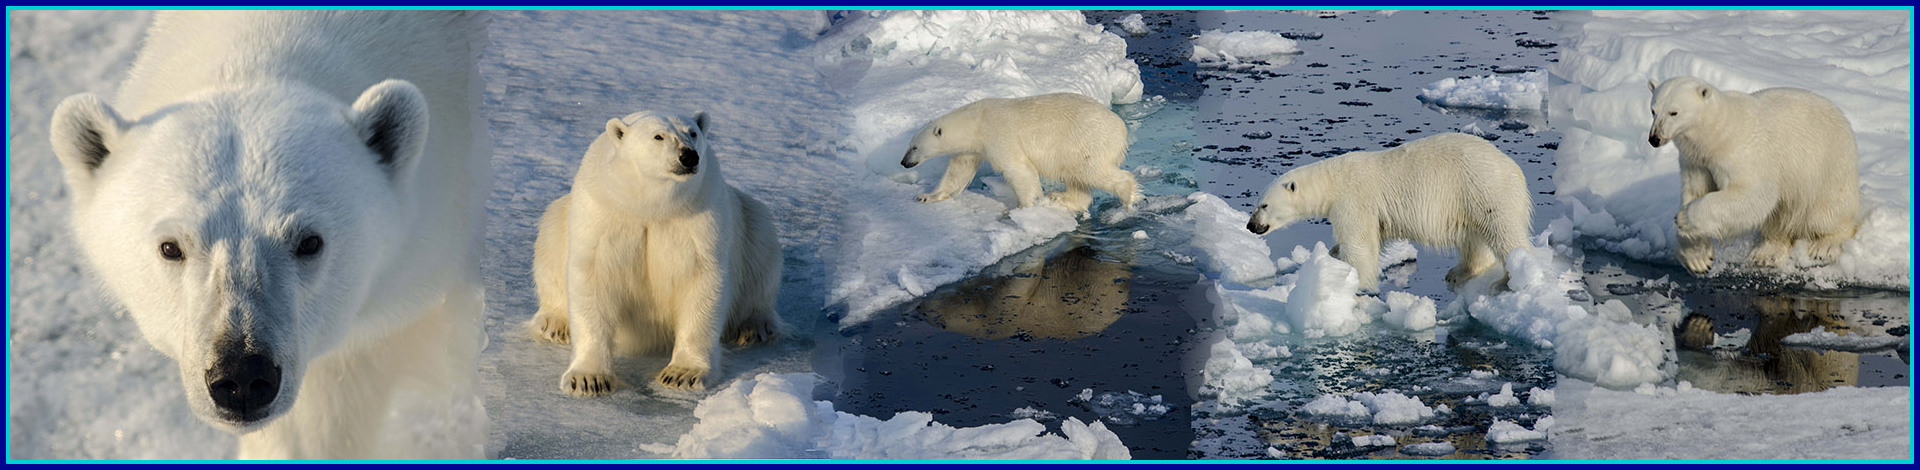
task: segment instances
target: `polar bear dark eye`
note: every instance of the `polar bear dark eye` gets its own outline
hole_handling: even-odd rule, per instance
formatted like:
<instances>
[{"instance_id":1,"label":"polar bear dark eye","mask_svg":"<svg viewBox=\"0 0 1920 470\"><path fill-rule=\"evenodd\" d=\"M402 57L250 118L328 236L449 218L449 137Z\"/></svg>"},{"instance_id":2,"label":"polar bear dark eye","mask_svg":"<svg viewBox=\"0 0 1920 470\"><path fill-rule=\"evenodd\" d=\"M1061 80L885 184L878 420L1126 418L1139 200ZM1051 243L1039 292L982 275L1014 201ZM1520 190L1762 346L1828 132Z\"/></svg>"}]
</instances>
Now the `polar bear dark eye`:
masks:
<instances>
[{"instance_id":1,"label":"polar bear dark eye","mask_svg":"<svg viewBox=\"0 0 1920 470\"><path fill-rule=\"evenodd\" d=\"M935 136L938 137L942 135L942 129L938 128L937 127L934 133Z\"/></svg>"},{"instance_id":2,"label":"polar bear dark eye","mask_svg":"<svg viewBox=\"0 0 1920 470\"><path fill-rule=\"evenodd\" d=\"M689 138L696 139L698 138L698 134L697 131L689 131Z\"/></svg>"},{"instance_id":3,"label":"polar bear dark eye","mask_svg":"<svg viewBox=\"0 0 1920 470\"><path fill-rule=\"evenodd\" d=\"M301 257L309 257L318 254L322 249L324 245L323 239L317 235L309 235L301 240L296 248L295 255Z\"/></svg>"},{"instance_id":4,"label":"polar bear dark eye","mask_svg":"<svg viewBox=\"0 0 1920 470\"><path fill-rule=\"evenodd\" d=\"M168 241L160 244L160 252L165 259L172 261L178 261L183 259L184 255L176 242Z\"/></svg>"},{"instance_id":5,"label":"polar bear dark eye","mask_svg":"<svg viewBox=\"0 0 1920 470\"><path fill-rule=\"evenodd\" d=\"M661 134L657 134L654 136L654 140L659 141L663 141L665 136Z\"/></svg>"},{"instance_id":6,"label":"polar bear dark eye","mask_svg":"<svg viewBox=\"0 0 1920 470\"><path fill-rule=\"evenodd\" d=\"M1668 115L1671 116L1677 116L1678 113L1676 112L1669 112Z\"/></svg>"}]
</instances>

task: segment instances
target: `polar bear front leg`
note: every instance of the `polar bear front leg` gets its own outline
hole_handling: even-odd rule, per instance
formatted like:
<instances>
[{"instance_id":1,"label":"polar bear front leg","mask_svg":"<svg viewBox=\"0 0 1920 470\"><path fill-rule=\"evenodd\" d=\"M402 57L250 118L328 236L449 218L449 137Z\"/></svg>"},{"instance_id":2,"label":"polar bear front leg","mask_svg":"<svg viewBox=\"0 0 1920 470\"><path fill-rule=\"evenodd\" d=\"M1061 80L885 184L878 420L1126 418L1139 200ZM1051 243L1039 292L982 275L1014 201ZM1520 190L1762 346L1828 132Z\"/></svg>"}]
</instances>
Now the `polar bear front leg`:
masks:
<instances>
[{"instance_id":1,"label":"polar bear front leg","mask_svg":"<svg viewBox=\"0 0 1920 470\"><path fill-rule=\"evenodd\" d=\"M1007 163L1006 168L999 168L998 163L995 167L1001 171L1003 176L1011 187L1017 200L1017 207L1023 208L1037 205L1045 197L1037 170L1031 164L1024 161Z\"/></svg>"},{"instance_id":2,"label":"polar bear front leg","mask_svg":"<svg viewBox=\"0 0 1920 470\"><path fill-rule=\"evenodd\" d=\"M952 156L941 180L934 191L917 197L918 202L927 203L943 201L949 199L963 189L973 181L980 163L981 155L974 153L963 153Z\"/></svg>"},{"instance_id":3,"label":"polar bear front leg","mask_svg":"<svg viewBox=\"0 0 1920 470\"><path fill-rule=\"evenodd\" d=\"M655 376L658 383L673 388L704 389L706 376L715 371L720 347L720 336L731 308L734 294L725 280L726 275L712 263L703 263L673 295L667 311L674 315L674 342L670 363Z\"/></svg>"},{"instance_id":4,"label":"polar bear front leg","mask_svg":"<svg viewBox=\"0 0 1920 470\"><path fill-rule=\"evenodd\" d=\"M615 305L601 273L602 263L622 265L614 260L599 260L600 251L597 244L581 236L583 225L575 223L569 226L573 235L569 240L566 291L572 355L570 365L559 381L560 388L568 394L581 397L603 395L616 389L617 379L611 368Z\"/></svg>"},{"instance_id":5,"label":"polar bear front leg","mask_svg":"<svg viewBox=\"0 0 1920 470\"><path fill-rule=\"evenodd\" d=\"M1694 201L1716 189L1711 176L1705 169L1693 164L1683 158L1682 163L1682 182L1683 198L1675 219L1676 232L1683 233L1678 238L1677 257L1684 267L1696 275L1705 274L1711 267L1714 255L1714 241L1710 239L1697 238L1684 235L1685 231L1680 230L1687 209Z\"/></svg>"},{"instance_id":6,"label":"polar bear front leg","mask_svg":"<svg viewBox=\"0 0 1920 470\"><path fill-rule=\"evenodd\" d=\"M1347 217L1333 218L1335 225L1334 229L1336 242L1341 249L1338 258L1352 266L1356 271L1360 288L1364 291L1378 291L1380 272L1378 261L1381 244L1379 227L1377 221L1364 217L1359 220L1344 220L1347 223L1340 223Z\"/></svg>"}]
</instances>

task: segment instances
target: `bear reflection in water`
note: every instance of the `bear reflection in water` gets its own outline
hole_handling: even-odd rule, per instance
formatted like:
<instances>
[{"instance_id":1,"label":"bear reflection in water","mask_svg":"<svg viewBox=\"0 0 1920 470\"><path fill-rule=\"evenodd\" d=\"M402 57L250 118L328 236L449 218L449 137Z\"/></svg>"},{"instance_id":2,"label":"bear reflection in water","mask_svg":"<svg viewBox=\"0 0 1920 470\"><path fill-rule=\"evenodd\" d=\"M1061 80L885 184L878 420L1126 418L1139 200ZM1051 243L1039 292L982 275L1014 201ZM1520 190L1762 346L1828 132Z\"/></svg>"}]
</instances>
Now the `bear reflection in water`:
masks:
<instances>
[{"instance_id":1,"label":"bear reflection in water","mask_svg":"<svg viewBox=\"0 0 1920 470\"><path fill-rule=\"evenodd\" d=\"M998 272L989 272L964 282L948 295L931 298L920 304L916 310L932 324L944 330L984 339L1002 339L1024 333L1036 338L1077 339L1097 334L1118 320L1125 311L1130 292L1131 268L1129 262L1108 258L1115 253L1099 251L1079 240L1048 260L1044 255L1054 250L1032 250L1036 255L1026 260L1001 264Z\"/></svg>"},{"instance_id":2,"label":"bear reflection in water","mask_svg":"<svg viewBox=\"0 0 1920 470\"><path fill-rule=\"evenodd\" d=\"M1859 385L1861 354L1849 352L1812 350L1783 346L1780 341L1787 336L1810 331L1818 327L1843 334L1852 329L1842 314L1837 300L1805 297L1771 296L1754 299L1753 306L1760 319L1745 345L1729 344L1729 338L1715 335L1711 319L1704 315L1694 314L1683 319L1676 334L1683 358L1677 378L1704 389L1725 393L1794 394L1822 391L1833 387Z\"/></svg>"}]
</instances>

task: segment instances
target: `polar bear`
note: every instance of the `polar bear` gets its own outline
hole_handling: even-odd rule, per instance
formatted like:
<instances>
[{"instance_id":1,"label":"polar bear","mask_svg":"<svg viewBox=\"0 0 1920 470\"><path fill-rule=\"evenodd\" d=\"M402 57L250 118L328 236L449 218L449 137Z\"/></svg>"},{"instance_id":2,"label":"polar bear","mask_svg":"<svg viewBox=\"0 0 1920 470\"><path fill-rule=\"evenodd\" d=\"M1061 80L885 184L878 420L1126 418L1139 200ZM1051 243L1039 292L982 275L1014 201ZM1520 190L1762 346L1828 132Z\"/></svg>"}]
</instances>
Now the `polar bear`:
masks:
<instances>
[{"instance_id":1,"label":"polar bear","mask_svg":"<svg viewBox=\"0 0 1920 470\"><path fill-rule=\"evenodd\" d=\"M1141 198L1132 174L1120 168L1128 148L1127 126L1106 104L1076 93L1057 93L1019 98L989 98L970 103L933 120L917 132L900 164L910 169L931 158L953 156L935 191L917 197L920 202L945 201L970 184L983 158L1005 177L1015 194L1020 208L1039 204L1042 191L1040 177L1064 181L1066 190L1046 196L1062 207L1085 212L1093 199L1089 189L1100 189L1115 195L1128 210Z\"/></svg>"},{"instance_id":2,"label":"polar bear","mask_svg":"<svg viewBox=\"0 0 1920 470\"><path fill-rule=\"evenodd\" d=\"M538 338L573 345L572 361L560 380L561 390L580 397L611 393L617 382L612 369L612 354L646 352L671 346L671 361L655 378L668 387L700 389L719 370L722 338L743 346L769 342L784 329L775 309L782 265L780 247L766 206L726 183L707 145L708 117L702 112L691 118L651 112L640 112L606 122L605 130L590 145L574 178L573 190L550 204L541 218L535 246L534 278L541 306L529 324Z\"/></svg>"},{"instance_id":3,"label":"polar bear","mask_svg":"<svg viewBox=\"0 0 1920 470\"><path fill-rule=\"evenodd\" d=\"M1379 253L1383 239L1406 239L1432 247L1458 248L1461 260L1444 278L1455 286L1500 263L1514 249L1529 246L1532 204L1522 169L1510 158L1480 137L1458 133L1447 133L1420 139L1386 151L1354 152L1299 167L1280 176L1269 186L1246 227L1253 233L1262 234L1304 218L1326 217L1333 225L1337 256L1359 271L1362 289L1377 290L1379 279Z\"/></svg>"},{"instance_id":4,"label":"polar bear","mask_svg":"<svg viewBox=\"0 0 1920 470\"><path fill-rule=\"evenodd\" d=\"M1654 119L1647 142L1658 148L1670 140L1679 146L1683 201L1674 221L1680 240L1677 256L1688 270L1699 275L1711 269L1715 241L1759 229L1762 241L1751 251L1749 263L1772 267L1788 256L1796 240L1809 240L1807 255L1818 264L1836 260L1844 242L1854 236L1858 227L1859 191L1855 139L1848 120L1832 102L1807 90L1774 87L1753 93L1719 90L1697 78L1682 76L1658 84L1649 81Z\"/></svg>"},{"instance_id":5,"label":"polar bear","mask_svg":"<svg viewBox=\"0 0 1920 470\"><path fill-rule=\"evenodd\" d=\"M486 121L474 115L483 87L474 65L486 42L484 12L246 12L180 11L158 13L127 79L111 104L88 93L69 97L53 113L50 139L72 197L72 222L78 244L100 281L132 317L150 344L176 362L191 410L207 423L240 434L240 458L483 458L485 415L476 394L483 308L479 268L484 200L491 186ZM430 435L397 428L444 424Z\"/></svg>"}]
</instances>

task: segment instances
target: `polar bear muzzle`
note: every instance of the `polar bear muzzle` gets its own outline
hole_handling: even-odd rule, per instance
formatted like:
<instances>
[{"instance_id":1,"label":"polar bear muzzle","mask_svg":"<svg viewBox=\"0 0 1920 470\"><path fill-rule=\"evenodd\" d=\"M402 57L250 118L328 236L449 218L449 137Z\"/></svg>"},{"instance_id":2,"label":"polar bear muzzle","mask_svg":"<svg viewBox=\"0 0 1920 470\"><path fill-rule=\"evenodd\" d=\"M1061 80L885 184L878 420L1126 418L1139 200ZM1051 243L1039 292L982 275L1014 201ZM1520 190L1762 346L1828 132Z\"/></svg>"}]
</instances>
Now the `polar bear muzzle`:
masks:
<instances>
[{"instance_id":1,"label":"polar bear muzzle","mask_svg":"<svg viewBox=\"0 0 1920 470\"><path fill-rule=\"evenodd\" d=\"M212 367L206 371L206 380L209 394L221 417L245 424L265 419L272 404L279 395L283 369L266 354L245 351L238 347L224 347Z\"/></svg>"},{"instance_id":2,"label":"polar bear muzzle","mask_svg":"<svg viewBox=\"0 0 1920 470\"><path fill-rule=\"evenodd\" d=\"M677 175L688 175L697 173L697 167L699 163L699 157L698 153L695 149L688 147L681 147L678 159L679 166L672 171Z\"/></svg>"},{"instance_id":3,"label":"polar bear muzzle","mask_svg":"<svg viewBox=\"0 0 1920 470\"><path fill-rule=\"evenodd\" d=\"M919 164L920 162L916 155L918 151L918 147L910 147L901 160L901 165L905 168L913 168Z\"/></svg>"}]
</instances>

